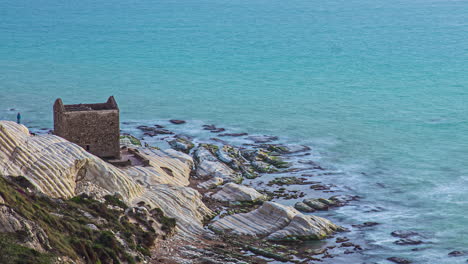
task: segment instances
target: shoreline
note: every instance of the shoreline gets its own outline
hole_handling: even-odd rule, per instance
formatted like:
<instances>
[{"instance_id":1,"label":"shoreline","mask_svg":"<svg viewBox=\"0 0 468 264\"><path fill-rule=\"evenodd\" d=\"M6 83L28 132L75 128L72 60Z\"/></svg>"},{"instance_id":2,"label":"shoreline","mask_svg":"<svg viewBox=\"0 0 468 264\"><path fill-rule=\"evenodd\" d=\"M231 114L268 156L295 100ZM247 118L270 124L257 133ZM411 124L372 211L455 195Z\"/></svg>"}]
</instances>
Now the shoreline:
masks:
<instances>
[{"instance_id":1,"label":"shoreline","mask_svg":"<svg viewBox=\"0 0 468 264\"><path fill-rule=\"evenodd\" d=\"M319 162L314 160L313 150L309 146L289 145L297 150L276 155L289 164L289 166L272 171L259 173L257 177L246 178L242 181L242 185L251 187L263 194L268 195L270 200L286 205L293 206L298 202L308 198L323 198L327 199L338 194L343 199L343 203L326 209L318 210L310 214L324 216L333 220L333 211L340 206L346 206L350 203L356 203L359 197L350 194L341 188L330 183L326 183L326 175L334 172L321 166ZM287 146L276 136L268 136L250 135L244 132L232 132L228 129L210 124L202 125L198 131L175 132L180 128L184 128L184 124L179 124L172 126L168 123L171 128L158 124L135 125L133 128L140 130L137 136L143 143L150 142L154 144L157 140L178 150L184 149L183 144L179 145L167 143L177 139L186 145L213 144L221 149L226 146L232 146L243 149L259 149L281 147ZM352 231L329 236L326 240L319 240L321 245L317 247L317 241L297 241L293 243L283 243L283 247L288 248L289 252L284 253L298 263L313 263L317 261L324 263L335 263L364 260L363 252L365 248L362 237ZM260 205L238 206L233 206L228 203L215 202L204 195L203 202L211 209L219 212L223 216L233 212L240 213L251 212ZM189 186L204 194L210 191L197 187L202 180L192 180ZM209 140L205 140L190 136L190 132L197 134L205 133ZM246 251L245 247L236 247L240 251ZM270 244L271 251L279 251ZM193 150L187 152L194 156ZM349 225L347 229L356 228ZM303 210L302 213L309 214Z\"/></svg>"},{"instance_id":2,"label":"shoreline","mask_svg":"<svg viewBox=\"0 0 468 264\"><path fill-rule=\"evenodd\" d=\"M344 225L347 232L330 235L327 239L303 241L270 243L268 249L273 252L280 251L279 256L270 260L282 262L289 259L297 263L306 263L316 261L324 263L334 263L345 262L350 260L359 261L363 259L364 241L356 232L348 232L353 226L333 219L335 208L356 203L359 197L327 181L327 176L334 173L340 173L323 167L318 160L313 148L309 146L288 144L284 142L277 136L250 135L244 132L231 132L232 130L210 124L201 124L197 132L193 127L186 129L190 125L184 122L174 123L167 121L162 124L145 124L129 122L122 122L121 134L131 136L140 141L143 146L155 146L162 149L169 148L184 152L192 156L196 162L191 173L189 186L202 194L202 200L208 207L216 213L214 220L236 213L247 213L253 211L259 207L261 203L245 203L241 204L216 201L206 196L207 193L220 190L222 186L211 189L200 188L199 184L210 178L196 177L198 164L195 151L200 145L205 144L221 149L226 146L247 150L271 149L274 159L279 159L278 168L266 163L262 164L265 168L253 168L254 176L250 177L243 177L240 184L254 189L268 197L267 201L272 201L292 207L297 203L309 198L322 199L331 202L330 197L337 195L341 196L342 201L311 213L306 211L300 211L306 215L319 215L333 220L340 225ZM235 237L231 237L227 240L215 242L216 246L220 244L234 251L244 252L245 257L251 255L261 256L254 263L266 257L260 254L269 254L261 250L251 253L256 248L261 249L265 239L253 239L251 244L258 246L250 249L240 245ZM163 262L154 258L155 263L165 263L173 259L179 243L162 243L168 245L157 247L155 256L168 256ZM212 153L220 163L228 164L222 161L214 149ZM208 245L213 244L212 240L202 238ZM40 134L48 130L43 128L34 133ZM208 247L210 251L216 247ZM184 258L179 254L176 258ZM204 245L203 250L208 249Z\"/></svg>"},{"instance_id":3,"label":"shoreline","mask_svg":"<svg viewBox=\"0 0 468 264\"><path fill-rule=\"evenodd\" d=\"M187 123L183 122L176 124L167 121L161 124L143 124L123 121L122 135L132 135L146 147L155 146L164 149L168 147L189 154L195 161L191 171L188 186L202 194L202 201L208 208L216 213L216 217L204 223L205 227L210 223L232 214L246 213L254 211L259 208L261 203L229 203L214 201L205 194L214 191L200 188L200 184L209 179L197 176L197 168L200 161L195 152L203 143L220 164L229 165L225 155L220 154L217 150L227 147L232 147L238 150L267 150L273 156L262 157L261 161L269 160L266 167L256 169L256 177L243 177L242 184L255 190L268 197L267 201L273 201L288 206L294 206L307 199L315 199L311 203L317 206L316 202L328 205L326 209L315 208L313 213L309 213L310 207L304 209L304 203L299 207L304 215L316 215L324 217L345 228L345 233L330 234L327 239L316 241L277 242L268 244L266 251L261 249L265 240L257 239L248 246L240 245L241 239L230 236L224 239L209 237L197 237L205 243L201 248L199 243L191 247L187 241L161 241L155 249L155 256L167 256L167 260L153 259L151 263L170 263L171 259L181 259L188 258L187 263L195 263L193 257L202 251L211 256L222 256L221 252L230 255L225 251L219 251L219 247L227 248L233 252L243 252L243 254L234 254L238 259L258 257L253 263L261 263L267 258L280 262L288 260L295 263L313 263L317 261L324 263L347 263L351 260L357 262L367 260L366 252L373 249L364 238L363 233L379 223L372 222L352 223L334 213L338 208L358 206L360 198L345 186L336 186L330 176L340 177L345 174L323 166L314 149L309 146L293 145L276 136L252 135L206 124L201 124L197 131L192 125L187 131ZM34 133L39 135L46 133L48 129L42 129ZM394 258L398 263L405 263L406 259ZM188 244L184 251L179 251L183 243ZM278 256L270 255L271 252L279 252ZM216 192L223 188L214 186ZM342 197L331 198L337 194ZM288 147L291 151L285 151ZM270 166L275 164L279 167ZM334 204L327 204L334 201Z\"/></svg>"}]
</instances>

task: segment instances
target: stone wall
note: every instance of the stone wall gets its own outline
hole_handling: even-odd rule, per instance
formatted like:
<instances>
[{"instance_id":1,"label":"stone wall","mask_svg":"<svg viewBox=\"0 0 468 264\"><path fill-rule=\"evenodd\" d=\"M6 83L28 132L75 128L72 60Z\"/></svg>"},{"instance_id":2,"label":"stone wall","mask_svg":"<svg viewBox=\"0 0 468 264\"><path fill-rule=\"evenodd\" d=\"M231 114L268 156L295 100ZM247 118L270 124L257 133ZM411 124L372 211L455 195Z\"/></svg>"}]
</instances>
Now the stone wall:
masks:
<instances>
[{"instance_id":1,"label":"stone wall","mask_svg":"<svg viewBox=\"0 0 468 264\"><path fill-rule=\"evenodd\" d=\"M120 158L120 146L119 139L120 135L119 116L119 109L103 110L73 111L66 111L60 99L58 99L54 106L54 134L79 145L89 152L97 156L107 158Z\"/></svg>"}]
</instances>

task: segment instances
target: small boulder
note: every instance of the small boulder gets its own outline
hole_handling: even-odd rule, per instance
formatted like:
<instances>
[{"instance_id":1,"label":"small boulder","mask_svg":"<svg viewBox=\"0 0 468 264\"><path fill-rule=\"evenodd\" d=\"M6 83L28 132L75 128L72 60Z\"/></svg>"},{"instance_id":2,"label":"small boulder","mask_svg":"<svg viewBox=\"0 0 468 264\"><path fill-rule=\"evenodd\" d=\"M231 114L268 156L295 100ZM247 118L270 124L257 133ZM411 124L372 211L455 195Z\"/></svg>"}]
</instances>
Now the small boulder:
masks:
<instances>
[{"instance_id":1,"label":"small boulder","mask_svg":"<svg viewBox=\"0 0 468 264\"><path fill-rule=\"evenodd\" d=\"M305 199L303 202L309 206L315 209L316 210L328 210L329 206L328 205L321 202L317 199Z\"/></svg>"},{"instance_id":2,"label":"small boulder","mask_svg":"<svg viewBox=\"0 0 468 264\"><path fill-rule=\"evenodd\" d=\"M297 202L294 206L294 208L302 212L306 212L308 213L317 211L315 209L302 202Z\"/></svg>"},{"instance_id":3,"label":"small boulder","mask_svg":"<svg viewBox=\"0 0 468 264\"><path fill-rule=\"evenodd\" d=\"M179 120L173 119L169 121L173 124L177 124L177 125L186 123L187 122L183 120Z\"/></svg>"},{"instance_id":4,"label":"small boulder","mask_svg":"<svg viewBox=\"0 0 468 264\"><path fill-rule=\"evenodd\" d=\"M251 202L264 201L268 198L266 196L259 193L259 192L252 188L245 186L233 183L228 183L220 190L216 193L210 196L211 198L219 201L228 202Z\"/></svg>"},{"instance_id":5,"label":"small boulder","mask_svg":"<svg viewBox=\"0 0 468 264\"><path fill-rule=\"evenodd\" d=\"M218 177L215 177L207 181L203 182L198 185L198 188L205 189L212 189L217 187L218 186L223 184L223 179Z\"/></svg>"},{"instance_id":6,"label":"small boulder","mask_svg":"<svg viewBox=\"0 0 468 264\"><path fill-rule=\"evenodd\" d=\"M190 151L194 146L194 145L188 138L184 137L179 137L175 139L168 142L170 146L174 149L178 151L181 151L185 153L189 153Z\"/></svg>"},{"instance_id":7,"label":"small boulder","mask_svg":"<svg viewBox=\"0 0 468 264\"><path fill-rule=\"evenodd\" d=\"M278 137L276 136L270 136L265 135L261 136L250 136L246 138L253 141L256 143L265 143L273 141L278 140Z\"/></svg>"},{"instance_id":8,"label":"small boulder","mask_svg":"<svg viewBox=\"0 0 468 264\"><path fill-rule=\"evenodd\" d=\"M402 238L406 238L419 235L417 232L406 230L396 230L391 233L392 236Z\"/></svg>"},{"instance_id":9,"label":"small boulder","mask_svg":"<svg viewBox=\"0 0 468 264\"><path fill-rule=\"evenodd\" d=\"M377 225L380 223L374 222L363 222L365 223L361 224L352 225L353 227L360 228L372 227Z\"/></svg>"},{"instance_id":10,"label":"small boulder","mask_svg":"<svg viewBox=\"0 0 468 264\"><path fill-rule=\"evenodd\" d=\"M217 136L224 137L228 137L226 136L232 137L236 137L245 136L249 134L247 133L222 133L224 134L220 134Z\"/></svg>"},{"instance_id":11,"label":"small boulder","mask_svg":"<svg viewBox=\"0 0 468 264\"><path fill-rule=\"evenodd\" d=\"M265 162L261 161L254 161L251 163L255 170L261 173L272 173L278 171L275 167Z\"/></svg>"},{"instance_id":12,"label":"small boulder","mask_svg":"<svg viewBox=\"0 0 468 264\"><path fill-rule=\"evenodd\" d=\"M453 251L447 254L450 255L448 256L455 257L466 256L467 254L467 252L461 251Z\"/></svg>"},{"instance_id":13,"label":"small boulder","mask_svg":"<svg viewBox=\"0 0 468 264\"><path fill-rule=\"evenodd\" d=\"M400 239L394 242L395 244L400 245L418 245L423 243L423 241L409 238L403 238L401 239Z\"/></svg>"},{"instance_id":14,"label":"small boulder","mask_svg":"<svg viewBox=\"0 0 468 264\"><path fill-rule=\"evenodd\" d=\"M408 264L412 263L412 262L406 259L397 257L391 257L386 259L394 263L401 264Z\"/></svg>"}]
</instances>

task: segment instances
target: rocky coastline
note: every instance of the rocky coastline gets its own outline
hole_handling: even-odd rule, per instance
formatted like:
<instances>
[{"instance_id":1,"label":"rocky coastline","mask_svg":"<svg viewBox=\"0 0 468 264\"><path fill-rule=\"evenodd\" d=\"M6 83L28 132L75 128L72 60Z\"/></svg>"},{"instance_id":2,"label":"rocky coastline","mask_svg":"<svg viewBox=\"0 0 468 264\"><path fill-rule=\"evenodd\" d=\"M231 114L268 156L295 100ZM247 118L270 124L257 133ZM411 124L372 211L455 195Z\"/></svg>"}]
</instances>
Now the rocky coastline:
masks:
<instances>
[{"instance_id":1,"label":"rocky coastline","mask_svg":"<svg viewBox=\"0 0 468 264\"><path fill-rule=\"evenodd\" d=\"M342 191L339 187L321 180L329 171L312 159L314 151L308 146L281 143L277 136L250 135L243 132L234 132L212 125L204 125L199 129L213 135L207 140L168 128L165 124L137 125L131 133L123 131L121 138L122 148L133 149L148 160L146 165L116 167L88 153L76 145L53 135L34 130L34 136L22 125L0 120L0 173L4 179L5 190L0 189L1 221L5 227L0 232L9 235L13 244L39 252L56 263L180 263L346 263L359 259L366 247L359 241L353 241L351 230L366 228L365 223L360 226L348 226L333 218L334 209L358 202L359 197ZM79 237L85 232L87 237L78 243L64 238L58 241L51 230L54 223L64 226L62 232ZM24 205L31 201L45 207L40 213L31 208L29 213L10 198L11 195L24 195ZM171 120L167 123L181 128L189 123L183 120ZM43 220L35 222L38 214L45 215ZM75 228L67 229L67 223L75 223ZM21 239L11 234L26 233Z\"/></svg>"}]
</instances>

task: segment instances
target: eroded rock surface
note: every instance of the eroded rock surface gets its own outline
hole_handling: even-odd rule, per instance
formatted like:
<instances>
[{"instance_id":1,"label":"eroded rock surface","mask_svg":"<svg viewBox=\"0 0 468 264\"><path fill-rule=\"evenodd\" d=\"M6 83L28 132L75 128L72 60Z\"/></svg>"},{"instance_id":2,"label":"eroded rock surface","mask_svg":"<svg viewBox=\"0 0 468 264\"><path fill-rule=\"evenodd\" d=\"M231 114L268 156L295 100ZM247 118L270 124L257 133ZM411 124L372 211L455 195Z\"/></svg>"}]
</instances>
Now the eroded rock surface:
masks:
<instances>
[{"instance_id":1,"label":"eroded rock surface","mask_svg":"<svg viewBox=\"0 0 468 264\"><path fill-rule=\"evenodd\" d=\"M251 202L264 201L267 197L254 189L246 186L233 183L229 183L224 185L222 189L210 196L211 198L219 201L228 202Z\"/></svg>"},{"instance_id":2,"label":"eroded rock surface","mask_svg":"<svg viewBox=\"0 0 468 264\"><path fill-rule=\"evenodd\" d=\"M133 204L144 201L152 207L161 208L168 216L176 218L178 227L183 233L192 232L200 233L203 229L203 222L206 218L211 216L212 212L202 203L200 194L188 186L189 173L194 162L190 156L174 150L160 150L140 147L138 151L150 161L147 167L138 166L120 169L87 152L82 148L57 136L51 135L44 135L32 136L26 127L9 121L0 121L0 176L23 176L34 185L37 190L51 197L69 198L84 193L100 197L110 194L118 193L124 201Z\"/></svg>"},{"instance_id":3,"label":"eroded rock surface","mask_svg":"<svg viewBox=\"0 0 468 264\"><path fill-rule=\"evenodd\" d=\"M213 223L210 227L214 232L223 232L235 235L245 235L260 238L265 237L270 240L299 240L322 239L336 231L342 230L342 228L323 218L315 216L307 216L302 214L293 208L272 202L266 202L254 211L247 213L243 213L225 217Z\"/></svg>"}]
</instances>

